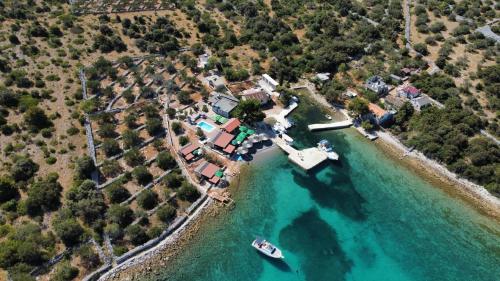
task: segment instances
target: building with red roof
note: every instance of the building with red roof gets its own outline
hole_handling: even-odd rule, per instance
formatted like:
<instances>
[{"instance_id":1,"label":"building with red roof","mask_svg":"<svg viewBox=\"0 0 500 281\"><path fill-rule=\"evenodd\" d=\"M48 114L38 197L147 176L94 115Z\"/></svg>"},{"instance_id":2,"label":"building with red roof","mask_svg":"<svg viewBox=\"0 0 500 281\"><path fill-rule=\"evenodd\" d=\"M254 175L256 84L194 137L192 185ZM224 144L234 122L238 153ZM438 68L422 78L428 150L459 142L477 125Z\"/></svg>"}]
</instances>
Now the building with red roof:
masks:
<instances>
[{"instance_id":1,"label":"building with red roof","mask_svg":"<svg viewBox=\"0 0 500 281\"><path fill-rule=\"evenodd\" d=\"M187 161L193 160L195 157L195 156L194 152L200 148L201 147L197 144L187 143L189 144L184 145L179 151L179 152L183 158Z\"/></svg>"},{"instance_id":2,"label":"building with red roof","mask_svg":"<svg viewBox=\"0 0 500 281\"><path fill-rule=\"evenodd\" d=\"M419 97L421 95L421 91L415 87L410 85L408 85L403 87L398 90L398 95L401 97L403 97L411 100L412 99Z\"/></svg>"},{"instance_id":3,"label":"building with red roof","mask_svg":"<svg viewBox=\"0 0 500 281\"><path fill-rule=\"evenodd\" d=\"M221 129L228 133L232 133L234 131L241 125L241 122L236 118L230 118L221 128Z\"/></svg>"},{"instance_id":4,"label":"building with red roof","mask_svg":"<svg viewBox=\"0 0 500 281\"><path fill-rule=\"evenodd\" d=\"M194 171L196 175L197 175L199 179L205 179L214 184L217 184L220 180L220 176L222 168L221 168L214 164L206 161L204 161L197 167L196 167Z\"/></svg>"},{"instance_id":5,"label":"building with red roof","mask_svg":"<svg viewBox=\"0 0 500 281\"><path fill-rule=\"evenodd\" d=\"M220 149L225 149L230 143L234 138L235 136L226 132L220 131L213 137L214 138L209 139L208 144L212 146L216 147Z\"/></svg>"}]
</instances>

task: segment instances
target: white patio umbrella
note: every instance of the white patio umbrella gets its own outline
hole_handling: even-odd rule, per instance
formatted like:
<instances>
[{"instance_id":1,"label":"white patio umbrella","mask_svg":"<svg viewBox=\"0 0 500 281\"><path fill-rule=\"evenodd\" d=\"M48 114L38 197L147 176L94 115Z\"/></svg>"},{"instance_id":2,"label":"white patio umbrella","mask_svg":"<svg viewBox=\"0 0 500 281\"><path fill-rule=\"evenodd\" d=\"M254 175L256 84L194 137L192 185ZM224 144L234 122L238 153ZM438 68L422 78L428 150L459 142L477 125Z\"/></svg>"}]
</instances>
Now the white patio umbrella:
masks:
<instances>
[{"instance_id":1,"label":"white patio umbrella","mask_svg":"<svg viewBox=\"0 0 500 281\"><path fill-rule=\"evenodd\" d=\"M247 149L252 147L253 145L254 144L248 141L245 141L245 143L244 141L242 145L245 149L246 147Z\"/></svg>"},{"instance_id":2,"label":"white patio umbrella","mask_svg":"<svg viewBox=\"0 0 500 281\"><path fill-rule=\"evenodd\" d=\"M269 140L269 136L267 134L263 133L259 134L259 136L261 140L261 141L265 141Z\"/></svg>"},{"instance_id":3,"label":"white patio umbrella","mask_svg":"<svg viewBox=\"0 0 500 281\"><path fill-rule=\"evenodd\" d=\"M253 135L249 137L249 139L252 143L256 143L260 142L260 137L257 135Z\"/></svg>"}]
</instances>

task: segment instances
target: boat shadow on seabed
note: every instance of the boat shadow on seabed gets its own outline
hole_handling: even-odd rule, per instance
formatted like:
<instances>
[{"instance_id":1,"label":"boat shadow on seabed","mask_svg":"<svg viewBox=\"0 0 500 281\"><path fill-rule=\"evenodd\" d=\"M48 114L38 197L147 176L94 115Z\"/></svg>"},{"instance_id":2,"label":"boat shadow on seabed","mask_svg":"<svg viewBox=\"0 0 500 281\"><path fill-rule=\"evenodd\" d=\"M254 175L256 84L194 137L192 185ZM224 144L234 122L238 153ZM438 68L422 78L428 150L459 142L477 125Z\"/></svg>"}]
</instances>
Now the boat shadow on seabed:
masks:
<instances>
[{"instance_id":1,"label":"boat shadow on seabed","mask_svg":"<svg viewBox=\"0 0 500 281\"><path fill-rule=\"evenodd\" d=\"M264 254L257 251L257 253L267 261L273 266L279 270L285 272L291 272L292 270L289 265L288 265L284 259L277 259L269 257Z\"/></svg>"}]
</instances>

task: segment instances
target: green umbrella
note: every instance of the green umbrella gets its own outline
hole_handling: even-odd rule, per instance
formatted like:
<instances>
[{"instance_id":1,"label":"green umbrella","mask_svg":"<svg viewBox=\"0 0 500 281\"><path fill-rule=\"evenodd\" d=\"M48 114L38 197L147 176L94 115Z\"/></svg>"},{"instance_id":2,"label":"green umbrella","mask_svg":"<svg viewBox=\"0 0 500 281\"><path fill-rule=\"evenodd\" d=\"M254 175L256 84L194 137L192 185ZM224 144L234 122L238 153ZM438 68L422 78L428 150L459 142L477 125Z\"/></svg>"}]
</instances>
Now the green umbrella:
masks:
<instances>
[{"instance_id":1,"label":"green umbrella","mask_svg":"<svg viewBox=\"0 0 500 281\"><path fill-rule=\"evenodd\" d=\"M256 133L254 132L256 131L249 129L245 132L249 135L252 135Z\"/></svg>"},{"instance_id":2,"label":"green umbrella","mask_svg":"<svg viewBox=\"0 0 500 281\"><path fill-rule=\"evenodd\" d=\"M245 132L249 129L245 126L240 126L239 128L240 132Z\"/></svg>"}]
</instances>

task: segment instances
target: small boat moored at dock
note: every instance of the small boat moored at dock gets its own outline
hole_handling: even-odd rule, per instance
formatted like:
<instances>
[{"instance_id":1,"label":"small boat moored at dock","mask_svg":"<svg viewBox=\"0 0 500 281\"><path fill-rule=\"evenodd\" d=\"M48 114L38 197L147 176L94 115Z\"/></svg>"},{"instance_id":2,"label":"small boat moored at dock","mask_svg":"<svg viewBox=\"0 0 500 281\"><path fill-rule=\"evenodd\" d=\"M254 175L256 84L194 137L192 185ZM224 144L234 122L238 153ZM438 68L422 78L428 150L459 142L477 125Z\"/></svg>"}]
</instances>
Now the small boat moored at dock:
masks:
<instances>
[{"instance_id":1,"label":"small boat moored at dock","mask_svg":"<svg viewBox=\"0 0 500 281\"><path fill-rule=\"evenodd\" d=\"M282 254L281 250L269 242L262 238L257 237L252 243L251 245L260 252L269 257L277 259L283 259L284 257Z\"/></svg>"},{"instance_id":2,"label":"small boat moored at dock","mask_svg":"<svg viewBox=\"0 0 500 281\"><path fill-rule=\"evenodd\" d=\"M328 159L333 160L337 160L339 159L339 155L338 154L334 152L333 147L328 140L322 139L318 144L318 148L323 151L327 153L327 155Z\"/></svg>"}]
</instances>

